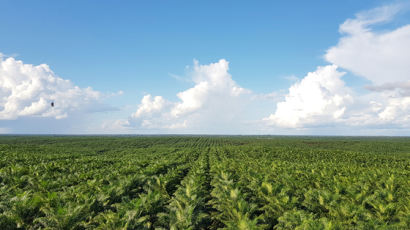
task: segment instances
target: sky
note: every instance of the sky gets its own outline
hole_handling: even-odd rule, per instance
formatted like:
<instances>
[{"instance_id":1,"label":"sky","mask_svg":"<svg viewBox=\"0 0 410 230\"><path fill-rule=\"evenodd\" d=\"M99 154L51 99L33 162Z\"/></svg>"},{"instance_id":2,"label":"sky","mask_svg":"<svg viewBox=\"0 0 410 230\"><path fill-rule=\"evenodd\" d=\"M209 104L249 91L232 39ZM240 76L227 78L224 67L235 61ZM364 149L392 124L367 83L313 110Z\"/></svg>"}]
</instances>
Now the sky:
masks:
<instances>
[{"instance_id":1,"label":"sky","mask_svg":"<svg viewBox=\"0 0 410 230\"><path fill-rule=\"evenodd\" d=\"M26 1L0 0L0 134L224 134L247 135L367 135L410 136L410 1L224 1L102 1L98 0L66 1Z\"/></svg>"}]
</instances>

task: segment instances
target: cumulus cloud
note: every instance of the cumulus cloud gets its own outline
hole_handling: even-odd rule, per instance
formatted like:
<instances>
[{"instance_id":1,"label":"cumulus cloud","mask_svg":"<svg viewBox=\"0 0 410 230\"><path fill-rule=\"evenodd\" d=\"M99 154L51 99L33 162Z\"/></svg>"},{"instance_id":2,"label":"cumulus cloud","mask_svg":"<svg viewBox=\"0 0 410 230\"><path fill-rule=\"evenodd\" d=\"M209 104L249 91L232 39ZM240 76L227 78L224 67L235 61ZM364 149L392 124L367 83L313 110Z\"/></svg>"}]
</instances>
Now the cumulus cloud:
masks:
<instances>
[{"instance_id":1,"label":"cumulus cloud","mask_svg":"<svg viewBox=\"0 0 410 230\"><path fill-rule=\"evenodd\" d=\"M240 87L233 81L231 76L228 72L229 68L229 64L226 60L222 59L218 62L207 65L201 65L196 61L194 62L193 81L195 86L189 89L179 93L177 95L180 100L172 109L171 113L175 118L198 110L206 105L211 105L220 104L219 101L226 102L225 98L235 98L250 91Z\"/></svg>"},{"instance_id":2,"label":"cumulus cloud","mask_svg":"<svg viewBox=\"0 0 410 230\"><path fill-rule=\"evenodd\" d=\"M349 107L343 121L342 125L349 127L364 127L376 129L382 127L385 129L397 129L408 128L410 125L410 97L392 97L390 92L374 92L363 95L355 100L355 103Z\"/></svg>"},{"instance_id":3,"label":"cumulus cloud","mask_svg":"<svg viewBox=\"0 0 410 230\"><path fill-rule=\"evenodd\" d=\"M345 112L347 105L353 101L350 91L345 85L341 78L345 73L338 71L336 65L329 65L322 67L318 67L316 71L308 73L302 80L292 85L289 89L289 93L285 96L285 100L277 104L276 111L264 120L271 124L283 127L299 127L307 125L311 125L319 123L332 122L336 121L342 117Z\"/></svg>"},{"instance_id":4,"label":"cumulus cloud","mask_svg":"<svg viewBox=\"0 0 410 230\"><path fill-rule=\"evenodd\" d=\"M330 48L325 55L325 59L330 62L350 71L359 76L366 78L375 85L380 85L393 82L399 84L410 81L410 67L409 63L410 57L410 25L406 25L393 30L374 31L371 27L379 24L389 22L400 9L400 5L390 5L381 7L368 11L357 14L356 18L346 20L340 27L340 32L344 35L336 46Z\"/></svg>"},{"instance_id":5,"label":"cumulus cloud","mask_svg":"<svg viewBox=\"0 0 410 230\"><path fill-rule=\"evenodd\" d=\"M173 102L165 99L161 96L157 96L145 95L141 101L136 112L130 118L130 124L136 126L143 128L158 129L169 129L171 130L184 129L194 130L199 132L209 130L209 128L221 128L232 127L232 123L241 122L237 120L241 110L244 109L250 98L250 91L241 87L234 81L229 73L229 64L226 60L222 59L217 62L206 65L200 65L196 60L190 75L194 86L177 94L179 101Z\"/></svg>"},{"instance_id":6,"label":"cumulus cloud","mask_svg":"<svg viewBox=\"0 0 410 230\"><path fill-rule=\"evenodd\" d=\"M392 98L389 100L387 104L378 115L379 118L383 121L385 121L398 124L405 124L407 127L410 120L410 97L406 97L404 98Z\"/></svg>"},{"instance_id":7,"label":"cumulus cloud","mask_svg":"<svg viewBox=\"0 0 410 230\"><path fill-rule=\"evenodd\" d=\"M131 116L134 118L139 118L144 116L148 116L159 112L164 108L166 104L168 104L162 96L155 96L154 98L149 94L145 95L141 101L140 106L139 104L137 111Z\"/></svg>"},{"instance_id":8,"label":"cumulus cloud","mask_svg":"<svg viewBox=\"0 0 410 230\"><path fill-rule=\"evenodd\" d=\"M320 67L314 72L310 73L305 77L291 86L288 93L283 101L277 103L275 112L263 120L277 127L305 128L321 126L341 127L394 128L404 128L409 127L410 121L410 67L409 63L410 57L410 25L405 25L395 29L378 31L375 26L390 22L401 9L401 5L389 5L358 13L354 19L348 19L340 26L339 30L342 35L337 45L328 49L324 57L331 65ZM370 84L363 87L369 91L360 95L352 91L344 82L341 77L345 74L338 67L368 80Z\"/></svg>"},{"instance_id":9,"label":"cumulus cloud","mask_svg":"<svg viewBox=\"0 0 410 230\"><path fill-rule=\"evenodd\" d=\"M355 18L346 20L340 27L340 31L343 35L336 46L330 48L325 55L326 60L370 81L371 84L364 87L370 91L369 95L361 96L368 99L367 103L362 101L359 108L354 109L349 120L350 124L365 125L396 125L393 127L408 127L410 110L410 67L409 63L410 57L410 25L406 25L390 30L385 30L378 31L375 27L382 23L387 23L392 20L397 13L403 8L402 5L387 5L357 14Z\"/></svg>"},{"instance_id":10,"label":"cumulus cloud","mask_svg":"<svg viewBox=\"0 0 410 230\"><path fill-rule=\"evenodd\" d=\"M87 110L87 106L96 102L100 99L101 94L91 88L81 88L74 85L68 80L63 79L59 77L51 70L49 66L45 64L37 65L26 64L12 57L7 58L0 54L0 120L12 120L24 117L51 117L57 119L66 118L70 112L81 110ZM49 106L51 102L55 103L54 107Z\"/></svg>"}]
</instances>

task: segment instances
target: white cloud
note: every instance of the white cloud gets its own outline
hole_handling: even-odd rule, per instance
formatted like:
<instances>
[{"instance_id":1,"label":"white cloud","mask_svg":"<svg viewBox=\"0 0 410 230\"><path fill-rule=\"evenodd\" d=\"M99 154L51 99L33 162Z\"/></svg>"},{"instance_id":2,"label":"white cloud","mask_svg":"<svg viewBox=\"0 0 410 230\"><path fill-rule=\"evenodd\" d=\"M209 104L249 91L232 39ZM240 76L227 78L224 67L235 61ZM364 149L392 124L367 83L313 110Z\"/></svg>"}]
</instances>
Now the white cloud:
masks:
<instances>
[{"instance_id":1,"label":"white cloud","mask_svg":"<svg viewBox=\"0 0 410 230\"><path fill-rule=\"evenodd\" d=\"M95 91L89 87L87 88L81 88L72 84L69 80L62 79L53 72L48 65L44 64L38 65L25 64L21 61L11 57L6 58L0 54L0 120L13 120L22 117L52 117L58 119L64 118L68 116L70 112L82 110L88 110L87 106L97 102L101 96L100 92ZM56 103L54 107L49 104L52 102Z\"/></svg>"},{"instance_id":2,"label":"white cloud","mask_svg":"<svg viewBox=\"0 0 410 230\"><path fill-rule=\"evenodd\" d=\"M341 124L347 127L365 127L371 129L377 129L381 127L388 129L401 129L410 127L410 97L392 97L390 92L372 92L356 98L355 103L348 107L347 111Z\"/></svg>"},{"instance_id":3,"label":"white cloud","mask_svg":"<svg viewBox=\"0 0 410 230\"><path fill-rule=\"evenodd\" d=\"M390 21L401 10L400 5L391 5L377 8L357 14L355 18L346 20L338 30L343 34L337 45L328 49L324 58L332 64L318 69L290 87L284 101L277 103L276 112L263 120L277 127L307 128L326 127L349 127L353 128L364 127L371 129L395 129L408 128L410 124L410 67L408 60L410 60L410 25L406 25L396 29L390 30L376 31L373 27ZM347 87L341 77L345 74L336 67L338 66L370 81L371 85L363 86L370 91L359 95Z\"/></svg>"},{"instance_id":4,"label":"white cloud","mask_svg":"<svg viewBox=\"0 0 410 230\"><path fill-rule=\"evenodd\" d=\"M118 133L125 134L129 134L133 133L133 130L129 128L130 124L129 121L126 119L118 119L116 120L106 120L102 122L101 127L97 127L96 129L91 131L91 133L98 134L109 134Z\"/></svg>"},{"instance_id":5,"label":"white cloud","mask_svg":"<svg viewBox=\"0 0 410 230\"><path fill-rule=\"evenodd\" d=\"M399 12L403 5L397 4L387 5L379 7L366 11L361 12L356 14L356 18L352 19L347 19L339 28L339 32L353 35L354 34L358 34L369 31L368 27L372 25L384 23L392 20L397 13Z\"/></svg>"},{"instance_id":6,"label":"white cloud","mask_svg":"<svg viewBox=\"0 0 410 230\"><path fill-rule=\"evenodd\" d=\"M394 125L391 127L408 127L410 110L410 25L405 25L392 30L387 30L377 31L372 27L378 24L389 22L403 7L400 5L391 5L381 7L368 11L357 14L356 18L346 20L340 27L340 32L344 34L337 45L329 49L325 56L326 60L370 81L372 85L364 87L372 92L367 95L361 95L368 101L361 101L359 106L352 109L350 116L346 121L346 124L375 126L382 125Z\"/></svg>"},{"instance_id":7,"label":"white cloud","mask_svg":"<svg viewBox=\"0 0 410 230\"><path fill-rule=\"evenodd\" d=\"M231 76L228 72L229 68L229 64L226 60L222 59L218 62L207 65L200 65L196 60L194 63L194 67L192 79L196 86L177 94L178 98L182 100L175 105L171 112L173 116L178 117L198 110L208 104L219 104L218 101L225 101L226 98L234 98L250 91L240 87L233 81Z\"/></svg>"},{"instance_id":8,"label":"white cloud","mask_svg":"<svg viewBox=\"0 0 410 230\"><path fill-rule=\"evenodd\" d=\"M349 89L345 86L344 82L340 79L345 73L337 71L337 66L331 65L322 67L318 67L316 71L308 73L301 81L294 84L289 88L289 93L285 96L285 100L278 103L275 113L264 119L267 122L274 125L284 127L301 127L307 125L314 125L320 123L332 122L336 121L342 117L348 104L352 103L352 97Z\"/></svg>"},{"instance_id":9,"label":"white cloud","mask_svg":"<svg viewBox=\"0 0 410 230\"><path fill-rule=\"evenodd\" d=\"M184 121L180 123L176 123L169 125L165 126L165 128L170 129L182 129L187 128L187 122L185 119Z\"/></svg>"},{"instance_id":10,"label":"white cloud","mask_svg":"<svg viewBox=\"0 0 410 230\"><path fill-rule=\"evenodd\" d=\"M160 111L165 107L167 103L162 96L157 96L153 98L152 97L152 96L148 94L149 95L145 95L141 101L141 103L138 108L136 112L131 116L134 118L139 118L143 116L147 116L151 115L154 113L162 112Z\"/></svg>"},{"instance_id":11,"label":"white cloud","mask_svg":"<svg viewBox=\"0 0 410 230\"><path fill-rule=\"evenodd\" d=\"M399 11L400 5L391 5L378 8L357 14L355 19L348 19L340 26L340 30L344 35L336 46L332 47L326 52L325 59L330 62L337 65L371 81L374 85L379 85L394 82L406 82L410 80L410 67L409 63L410 57L410 25L406 25L390 31L375 32L370 26L391 20L395 14Z\"/></svg>"},{"instance_id":12,"label":"white cloud","mask_svg":"<svg viewBox=\"0 0 410 230\"><path fill-rule=\"evenodd\" d=\"M410 97L407 97L403 98L393 98L388 101L388 103L384 109L379 113L378 112L378 116L382 121L386 121L398 124L407 124L410 120Z\"/></svg>"},{"instance_id":13,"label":"white cloud","mask_svg":"<svg viewBox=\"0 0 410 230\"><path fill-rule=\"evenodd\" d=\"M175 102L168 101L161 96L157 96L153 97L149 94L144 96L137 110L130 118L130 124L145 129L163 129L180 130L178 129L190 130L194 132L210 131L212 129L232 128L232 123L238 124L241 122L239 118L241 110L245 108L250 99L250 91L241 87L234 81L229 73L229 64L226 60L222 59L217 62L206 65L201 65L196 61L194 61L194 66L190 75L194 86L177 94L179 101Z\"/></svg>"}]
</instances>

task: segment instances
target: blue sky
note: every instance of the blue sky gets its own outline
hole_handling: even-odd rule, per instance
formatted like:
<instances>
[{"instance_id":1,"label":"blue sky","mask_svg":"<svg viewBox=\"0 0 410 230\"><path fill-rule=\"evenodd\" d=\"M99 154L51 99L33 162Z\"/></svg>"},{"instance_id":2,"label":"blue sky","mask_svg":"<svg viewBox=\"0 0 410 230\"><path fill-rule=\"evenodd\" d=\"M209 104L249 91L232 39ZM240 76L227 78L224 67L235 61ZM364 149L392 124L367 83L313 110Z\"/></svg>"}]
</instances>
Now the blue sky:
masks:
<instances>
[{"instance_id":1,"label":"blue sky","mask_svg":"<svg viewBox=\"0 0 410 230\"><path fill-rule=\"evenodd\" d=\"M365 58L346 63L346 52L354 57L361 56L348 51L355 45L362 47L357 39L370 31L372 36L393 35L395 31L410 23L410 17L407 11L408 2L374 1L191 1L123 1L119 2L109 1L0 1L0 52L3 56L3 62L10 58L8 65L19 66L18 61L35 66L46 63L54 77L71 81L70 86L49 82L33 91L32 100L12 96L28 85L13 88L3 83L3 99L1 103L0 128L5 133L210 133L245 134L353 134L362 129L361 135L407 135L407 114L410 110L407 93L409 89L395 86L408 84L409 78L399 77L391 82L372 76L369 68L358 68L354 63L364 62L363 66L370 65ZM350 19L360 23L373 17L382 19L362 26L360 31L341 31L341 26ZM360 41L366 44L373 41L382 50L391 50L393 57L388 60L405 60L406 56L395 52L401 49L386 43L378 43L379 39ZM3 67L0 78L13 79L21 73L28 79L50 72L11 72ZM67 89L78 86L79 91L63 100L56 89ZM327 89L321 93L327 97L314 97L309 101L300 103L291 98L308 98L302 94L313 95L319 90ZM305 89L302 83L309 72L330 75L308 78L304 81L307 88L310 79L317 84ZM59 108L45 108L45 102L58 99L65 105ZM408 35L403 32L397 39L402 47L407 47ZM319 66L338 65L336 69L316 72ZM294 114L302 112L291 121L282 119L286 112ZM328 81L339 82L340 78L343 83L335 88L326 85ZM238 94L234 92L223 94L235 88L244 89ZM394 65L385 65L380 73L390 70ZM373 121L364 125L357 117ZM404 68L398 75L405 76L408 70ZM299 92L292 95L289 89L293 87ZM299 104L315 104L303 109ZM7 102L18 104L6 109ZM177 93L188 92L186 97L180 97ZM326 56L331 47L336 47L335 51ZM344 38L348 40L345 46L339 42ZM364 107L367 102L366 112L355 109ZM204 82L208 84L203 90L199 85ZM213 75L219 75L217 82L212 80ZM386 89L386 85L393 84L393 89ZM337 76L339 72L347 72L342 76ZM386 11L389 17L383 19ZM236 105L233 109L226 105Z\"/></svg>"}]
</instances>

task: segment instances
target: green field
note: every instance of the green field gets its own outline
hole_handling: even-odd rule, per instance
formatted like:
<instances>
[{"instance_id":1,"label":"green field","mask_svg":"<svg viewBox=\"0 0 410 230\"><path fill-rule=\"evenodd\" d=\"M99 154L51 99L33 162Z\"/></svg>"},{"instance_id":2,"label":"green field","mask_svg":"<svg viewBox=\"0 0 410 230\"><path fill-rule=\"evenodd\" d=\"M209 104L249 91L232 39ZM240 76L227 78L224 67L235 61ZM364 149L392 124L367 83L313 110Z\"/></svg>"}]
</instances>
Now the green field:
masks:
<instances>
[{"instance_id":1,"label":"green field","mask_svg":"<svg viewBox=\"0 0 410 230\"><path fill-rule=\"evenodd\" d=\"M99 136L95 137L65 136L0 136L0 229L220 229L410 229L410 138L346 137L204 136Z\"/></svg>"}]
</instances>

